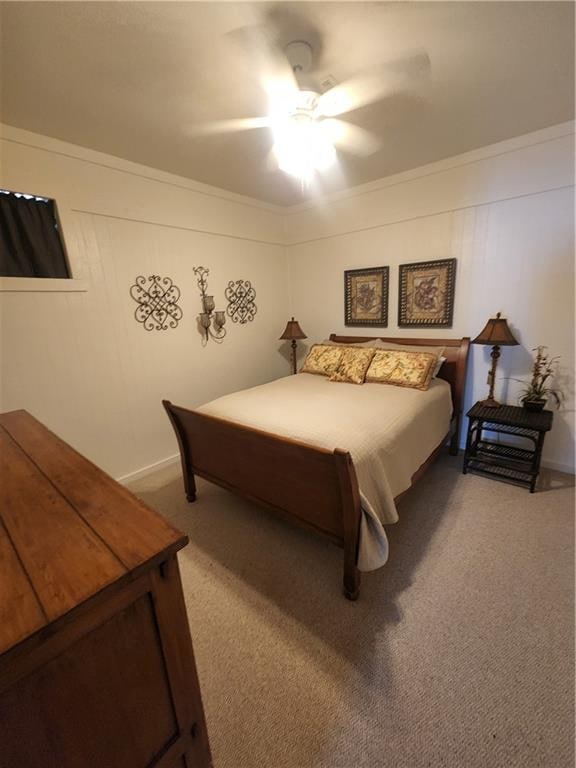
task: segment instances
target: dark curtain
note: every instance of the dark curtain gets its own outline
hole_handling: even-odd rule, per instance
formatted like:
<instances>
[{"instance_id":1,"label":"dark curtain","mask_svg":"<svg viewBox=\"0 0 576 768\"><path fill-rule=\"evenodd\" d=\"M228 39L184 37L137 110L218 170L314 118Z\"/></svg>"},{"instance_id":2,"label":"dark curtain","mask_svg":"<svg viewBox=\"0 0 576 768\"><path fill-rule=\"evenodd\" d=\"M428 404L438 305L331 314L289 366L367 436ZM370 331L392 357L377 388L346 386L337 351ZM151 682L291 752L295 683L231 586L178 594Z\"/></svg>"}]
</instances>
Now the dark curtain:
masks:
<instances>
[{"instance_id":1,"label":"dark curtain","mask_svg":"<svg viewBox=\"0 0 576 768\"><path fill-rule=\"evenodd\" d=\"M70 275L56 219L54 201L46 200L28 199L11 194L0 193L0 276L19 277L36 277L69 278Z\"/></svg>"}]
</instances>

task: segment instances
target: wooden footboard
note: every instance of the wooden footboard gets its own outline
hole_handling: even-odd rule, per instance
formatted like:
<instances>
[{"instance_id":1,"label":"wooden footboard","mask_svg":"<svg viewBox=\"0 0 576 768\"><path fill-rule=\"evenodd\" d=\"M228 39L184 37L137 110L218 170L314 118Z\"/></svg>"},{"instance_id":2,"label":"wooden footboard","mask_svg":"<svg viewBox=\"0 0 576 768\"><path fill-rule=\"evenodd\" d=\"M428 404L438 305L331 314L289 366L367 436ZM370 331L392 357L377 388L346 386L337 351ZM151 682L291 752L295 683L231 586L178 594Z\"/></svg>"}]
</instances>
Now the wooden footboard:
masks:
<instances>
[{"instance_id":1,"label":"wooden footboard","mask_svg":"<svg viewBox=\"0 0 576 768\"><path fill-rule=\"evenodd\" d=\"M191 502L196 499L195 474L272 510L303 526L324 534L344 549L344 595L354 601L359 595L360 576L357 565L361 508L357 478L350 453L338 449L331 451L173 405L168 401L162 401L179 441L186 495Z\"/></svg>"}]
</instances>

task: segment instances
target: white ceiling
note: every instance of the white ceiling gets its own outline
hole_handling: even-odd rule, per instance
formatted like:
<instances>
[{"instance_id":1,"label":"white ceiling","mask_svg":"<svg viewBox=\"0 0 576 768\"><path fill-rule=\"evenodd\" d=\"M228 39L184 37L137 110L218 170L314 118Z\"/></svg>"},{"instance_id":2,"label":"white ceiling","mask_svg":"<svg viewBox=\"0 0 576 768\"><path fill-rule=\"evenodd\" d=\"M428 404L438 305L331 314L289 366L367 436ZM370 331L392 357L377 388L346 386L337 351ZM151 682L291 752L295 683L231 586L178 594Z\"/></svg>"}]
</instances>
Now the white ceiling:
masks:
<instances>
[{"instance_id":1,"label":"white ceiling","mask_svg":"<svg viewBox=\"0 0 576 768\"><path fill-rule=\"evenodd\" d=\"M491 143L574 118L574 5L570 2L309 2L269 4L182 2L119 2L1 2L2 40L2 122L67 141L277 204L291 205L319 192L304 192L287 176L266 166L272 139L268 129L218 136L193 136L193 126L206 121L263 114L266 106L260 87L256 59L238 40L234 30L257 21L274 24L281 44L305 38L314 44L318 79L330 74L339 81L417 50L427 50L431 63L431 77L412 91L349 113L348 119L379 134L384 144L378 153L364 159L341 154L339 172L321 182L325 192L354 186Z\"/></svg>"}]
</instances>

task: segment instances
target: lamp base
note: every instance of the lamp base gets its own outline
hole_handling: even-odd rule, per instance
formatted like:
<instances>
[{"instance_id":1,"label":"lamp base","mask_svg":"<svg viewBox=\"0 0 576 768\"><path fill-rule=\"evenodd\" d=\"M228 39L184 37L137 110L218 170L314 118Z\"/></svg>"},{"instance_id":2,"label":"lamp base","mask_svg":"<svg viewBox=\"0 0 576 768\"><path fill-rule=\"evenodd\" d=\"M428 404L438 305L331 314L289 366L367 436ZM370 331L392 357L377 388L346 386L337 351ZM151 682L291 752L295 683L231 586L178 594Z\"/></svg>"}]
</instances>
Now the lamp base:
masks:
<instances>
[{"instance_id":1,"label":"lamp base","mask_svg":"<svg viewBox=\"0 0 576 768\"><path fill-rule=\"evenodd\" d=\"M297 345L296 340L293 339L291 343L292 374L294 374L293 375L297 373L297 362L296 351Z\"/></svg>"},{"instance_id":2,"label":"lamp base","mask_svg":"<svg viewBox=\"0 0 576 768\"><path fill-rule=\"evenodd\" d=\"M494 388L497 363L500 356L500 349L499 345L493 345L491 352L491 367L488 376L489 391L488 396L485 400L480 401L480 405L490 408L498 408L500 404L494 397Z\"/></svg>"},{"instance_id":3,"label":"lamp base","mask_svg":"<svg viewBox=\"0 0 576 768\"><path fill-rule=\"evenodd\" d=\"M481 405L484 407L492 408L496 408L500 407L501 404L492 397L489 396L486 400L479 401L479 405Z\"/></svg>"}]
</instances>

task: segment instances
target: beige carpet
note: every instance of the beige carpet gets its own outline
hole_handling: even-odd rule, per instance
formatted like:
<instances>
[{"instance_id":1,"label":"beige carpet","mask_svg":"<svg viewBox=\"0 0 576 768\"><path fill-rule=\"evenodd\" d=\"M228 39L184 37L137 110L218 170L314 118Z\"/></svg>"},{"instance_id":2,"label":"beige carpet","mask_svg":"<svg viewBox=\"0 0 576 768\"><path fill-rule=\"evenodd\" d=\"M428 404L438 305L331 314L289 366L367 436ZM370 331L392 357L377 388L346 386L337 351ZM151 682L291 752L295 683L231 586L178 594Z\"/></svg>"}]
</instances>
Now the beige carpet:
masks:
<instances>
[{"instance_id":1,"label":"beige carpet","mask_svg":"<svg viewBox=\"0 0 576 768\"><path fill-rule=\"evenodd\" d=\"M526 490L483 477L460 474L460 459L442 457L400 505L401 523L388 528L392 556L384 569L364 575L359 603L349 603L340 594L341 551L210 484L199 482L199 501L186 504L178 469L167 470L133 484L132 489L189 535L191 543L179 556L214 760L215 768L423 768L427 766L533 768L566 768L573 765L573 562L574 502L571 476L545 473L541 492L531 495Z\"/></svg>"}]
</instances>

